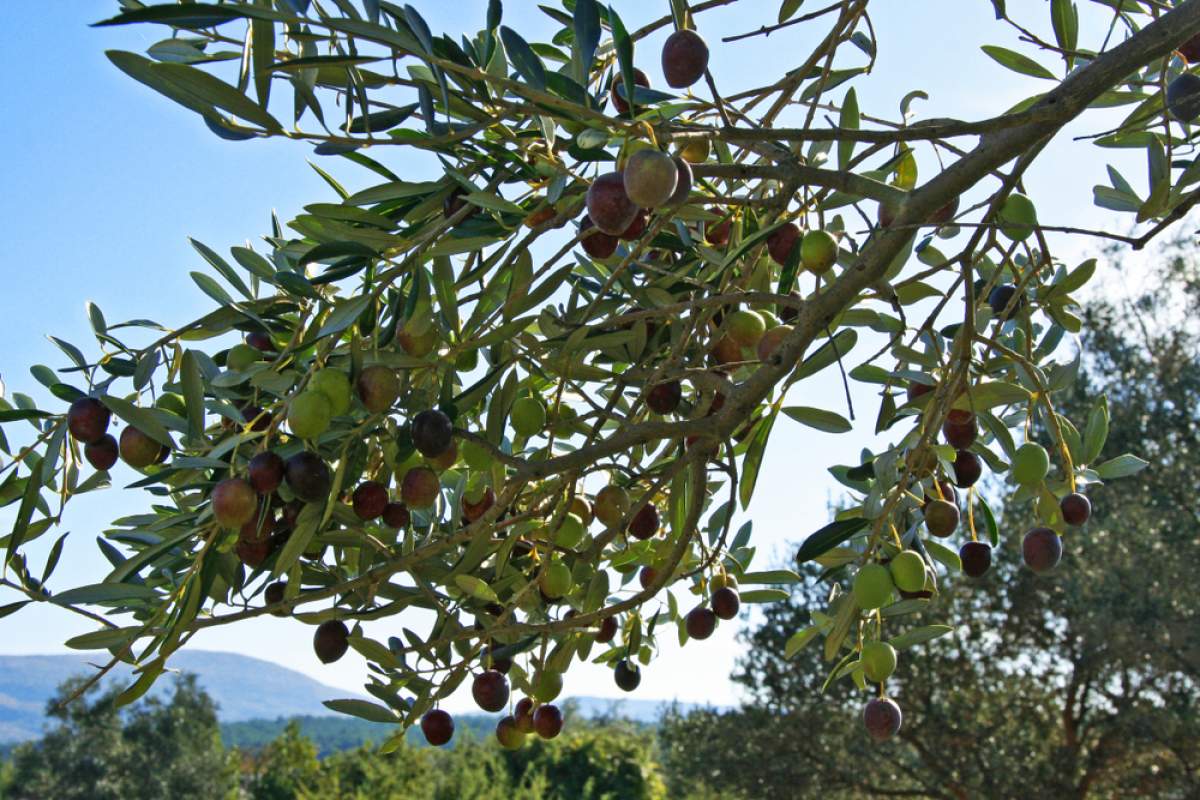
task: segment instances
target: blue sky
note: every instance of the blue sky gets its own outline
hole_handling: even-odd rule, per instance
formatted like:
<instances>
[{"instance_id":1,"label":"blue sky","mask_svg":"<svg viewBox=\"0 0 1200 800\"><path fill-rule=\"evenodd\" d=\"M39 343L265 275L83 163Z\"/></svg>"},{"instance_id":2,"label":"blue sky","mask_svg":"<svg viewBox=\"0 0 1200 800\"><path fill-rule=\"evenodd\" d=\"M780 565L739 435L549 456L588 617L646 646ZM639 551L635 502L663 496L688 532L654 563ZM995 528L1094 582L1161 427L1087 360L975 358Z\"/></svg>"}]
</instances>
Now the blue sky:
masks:
<instances>
[{"instance_id":1,"label":"blue sky","mask_svg":"<svg viewBox=\"0 0 1200 800\"><path fill-rule=\"evenodd\" d=\"M284 141L225 142L210 134L198 117L120 74L102 54L110 47L142 52L167 30L142 26L92 29L87 24L115 13L113 0L75 0L6 8L11 35L0 53L0 106L8 110L0 138L6 157L5 191L0 193L0 269L7 280L0 297L0 373L9 393L21 390L58 409L28 373L30 364L62 367L65 359L45 337L49 333L89 349L95 344L84 310L86 300L98 304L110 322L142 316L177 325L212 308L187 274L204 266L186 240L190 235L223 252L267 232L272 208L286 220L306 203L337 199L305 161L316 160L353 190L373 183L370 174L348 161L314 157L308 145ZM1019 47L1011 31L996 24L988 0L916 0L873 4L881 54L874 74L856 84L863 111L894 119L903 95L919 87L931 96L915 106L919 117L992 117L1048 84L1008 73L979 51L981 43ZM829 464L852 462L871 439L864 431L838 437L787 424L776 428L752 509L761 566L788 557L788 546L824 523L837 486L824 471ZM1071 135L1104 128L1120 116L1097 112L1053 143L1028 179L1044 223L1125 229L1128 222L1091 206L1091 186L1105 181L1104 163L1118 163L1136 188L1146 183L1141 158L1070 141ZM825 30L818 22L727 45L718 39L774 21L776 2L754 0L701 16L698 25L713 49L712 66L723 94L766 83L797 63ZM739 648L732 635L741 623L724 623L712 639L680 649L666 638L664 656L646 671L638 697L731 703L738 697L728 677ZM321 666L311 652L309 627L274 618L203 634L193 644L272 659L342 688L359 688L366 665L352 653L333 666ZM144 496L119 489L75 501L66 519L70 545L51 585L59 588L101 579L106 565L93 543L104 521L140 508ZM67 613L44 607L27 609L1 621L0 653L62 652L61 641L89 628ZM473 32L483 23L486 0L417 1L434 31ZM554 30L532 0L508 0L505 21L535 41ZM583 667L567 676L567 694L618 695L606 669ZM829 374L795 389L792 403L818 406L841 396L841 385ZM1040 0L1009 0L1009 9L1049 36L1048 5ZM616 6L632 29L667 11L668 4L619 1ZM401 174L429 168L410 153L393 150L372 153ZM658 58L661 34L639 46L637 62L661 86ZM869 390L854 395L861 418L869 428L877 408ZM1072 265L1096 248L1087 243L1065 243L1059 253ZM1090 40L1100 8L1083 2L1084 43ZM51 536L30 549L39 568ZM0 510L0 528L8 530L13 508Z\"/></svg>"}]
</instances>

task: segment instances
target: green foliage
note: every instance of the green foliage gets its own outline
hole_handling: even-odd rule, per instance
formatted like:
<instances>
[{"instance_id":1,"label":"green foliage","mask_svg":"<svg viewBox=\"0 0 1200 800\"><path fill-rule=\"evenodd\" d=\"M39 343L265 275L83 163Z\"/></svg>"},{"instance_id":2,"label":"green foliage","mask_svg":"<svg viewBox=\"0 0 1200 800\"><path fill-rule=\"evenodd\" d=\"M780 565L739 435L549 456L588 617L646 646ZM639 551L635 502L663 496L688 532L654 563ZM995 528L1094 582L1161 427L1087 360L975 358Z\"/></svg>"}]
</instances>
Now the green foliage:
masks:
<instances>
[{"instance_id":1,"label":"green foliage","mask_svg":"<svg viewBox=\"0 0 1200 800\"><path fill-rule=\"evenodd\" d=\"M68 681L48 704L47 714L56 724L39 742L20 745L12 753L7 798L18 800L49 798L89 800L165 800L176 797L218 800L231 797L237 784L237 765L231 754L222 749L214 705L190 676L178 677L169 700L149 698L123 712L116 709L117 688L96 696L94 688L64 707L61 703L85 687L80 679Z\"/></svg>"},{"instance_id":2,"label":"green foliage","mask_svg":"<svg viewBox=\"0 0 1200 800\"><path fill-rule=\"evenodd\" d=\"M15 506L3 584L29 601L100 608L111 625L68 642L143 667L121 703L136 700L195 631L274 612L327 628L323 661L353 648L371 661L370 702L334 706L401 724L383 751L400 750L406 728L464 683L486 646L504 648L514 689L530 694L532 678L587 659L610 664L632 649L648 664L689 598L723 575L744 578L756 550L747 525L729 542L733 500L748 508L772 439L793 422L844 434L851 413L785 403L787 393L824 370L878 392L874 451L834 472L853 492L842 517L802 546L800 562L837 557L839 569L878 566L906 547L954 568L959 557L921 533L922 497L960 461L1006 475L1021 436L1033 431L1052 462L1023 477L1008 499L1057 532L1066 529L1056 500L1081 485L1136 474L1147 462L1104 443L1109 426L1068 401L1078 362L1062 360L1061 340L1083 329L1076 298L1096 265L1068 265L1023 182L1046 142L1095 105L1133 111L1095 145L1144 148L1150 172L1146 200L1113 168L1095 202L1135 214L1142 231L1122 241L1140 248L1185 215L1200 173L1162 107L1162 86L1188 67L1175 50L1200 32L1200 4L1090 3L1088 25L1060 1L1048 7L1058 50L1029 41L1034 57L1000 45L981 45L1001 70L1040 79L1039 93L982 121L913 120L918 88L903 97L899 113L865 107L879 32L858 0L797 16L801 3L783 2L778 25L716 42L721 48L801 22L813 31L807 65L723 97L715 75L679 94L637 85L647 37L670 26L704 28L703 8L674 3L671 14L636 22L590 0L540 7L557 26L547 42L531 42L502 21L502 3L490 2L482 31L434 33L414 5L286 2L230 0L220 3L127 3L100 25L137 25L162 37L143 54L108 52L113 67L191 112L215 135L253 147L259 138L287 137L371 171L379 182L352 194L321 168L331 193L247 248L193 245L208 269L190 274L215 309L192 322L108 321L99 307L88 308L97 343L85 349L51 336L67 363L30 371L65 408L42 409L27 395L0 398L0 503ZM109 413L122 423L120 453L154 508L114 520L98 541L111 570L99 584L70 588L53 578L58 556L35 566L27 545L58 526L64 503L110 484ZM865 636L913 643L945 629L939 616L905 639L904 607L880 589L865 609L834 590L811 630L823 639L824 684L846 677L864 685L858 657ZM268 452L289 462L263 489L257 523L227 532L214 522L212 487L247 474L251 457ZM690 153L691 168L657 155L663 185L695 180L643 219L616 169L643 148ZM631 499L569 547L544 534L607 481ZM951 411L974 413L982 430L961 455L937 440ZM728 336L722 319L742 307L771 322L754 349ZM435 407L453 424L434 452L414 441L410 420ZM386 487L393 515L346 503L362 480ZM415 156L432 180L395 174L387 147ZM1030 23L994 0L999 30L1029 37ZM678 402L653 414L647 396L663 383L679 385ZM595 649L596 625L620 619L622 638ZM660 574L644 592L626 587L640 566ZM758 588L742 600L770 604L788 593ZM697 63L707 64L709 45L688 34ZM887 340L872 356L859 343L870 334ZM264 603L266 585L283 581L283 598ZM584 207L596 230L582 241ZM162 392L184 401L158 406Z\"/></svg>"},{"instance_id":3,"label":"green foliage","mask_svg":"<svg viewBox=\"0 0 1200 800\"><path fill-rule=\"evenodd\" d=\"M1007 504L1000 515L1001 540L992 571L979 581L941 574L939 600L962 625L951 635L906 651L888 691L904 705L904 727L895 744L872 745L854 729L863 696L849 681L836 681L822 692L820 652L812 647L784 657L787 639L814 621L818 589L802 584L787 603L767 607L763 624L749 635L736 677L753 699L744 708L727 713L703 711L667 716L661 732L662 755L673 793L720 784L728 797L819 796L833 798L888 797L898 792L940 797L1186 798L1200 792L1193 765L1200 756L1200 629L1193 623L1200 609L1197 593L1167 589L1187 585L1200 558L1195 499L1200 489L1200 331L1190 313L1200 301L1200 264L1189 241L1169 248L1139 294L1124 300L1097 299L1084 310L1088 359L1079 380L1064 397L1064 413L1086 413L1102 393L1108 396L1113 420L1109 447L1146 453L1152 461L1141 480L1094 487L1092 520L1067 534L1065 562L1050 579L1036 578L1018 565L1019 542L1030 512L1019 504ZM913 628L931 613L917 610Z\"/></svg>"}]
</instances>

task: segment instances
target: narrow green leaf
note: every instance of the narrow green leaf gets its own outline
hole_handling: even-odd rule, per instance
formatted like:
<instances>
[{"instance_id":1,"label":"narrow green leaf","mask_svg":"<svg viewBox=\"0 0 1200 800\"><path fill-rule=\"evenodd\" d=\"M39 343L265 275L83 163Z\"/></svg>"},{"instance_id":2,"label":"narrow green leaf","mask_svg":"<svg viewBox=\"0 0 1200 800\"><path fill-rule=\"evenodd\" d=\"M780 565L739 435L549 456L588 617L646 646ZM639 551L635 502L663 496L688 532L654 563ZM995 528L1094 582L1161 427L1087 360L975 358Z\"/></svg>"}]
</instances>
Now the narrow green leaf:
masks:
<instances>
[{"instance_id":1,"label":"narrow green leaf","mask_svg":"<svg viewBox=\"0 0 1200 800\"><path fill-rule=\"evenodd\" d=\"M1124 454L1098 465L1094 469L1101 479L1106 480L1132 476L1143 470L1148 466L1148 462L1132 454Z\"/></svg>"},{"instance_id":2,"label":"narrow green leaf","mask_svg":"<svg viewBox=\"0 0 1200 800\"><path fill-rule=\"evenodd\" d=\"M832 433L843 433L851 430L852 426L850 422L837 413L821 409L806 407L785 407L781 411L794 420L815 429Z\"/></svg>"},{"instance_id":3,"label":"narrow green leaf","mask_svg":"<svg viewBox=\"0 0 1200 800\"><path fill-rule=\"evenodd\" d=\"M525 40L513 30L506 26L501 26L499 32L510 62L525 81L540 91L544 91L546 86L546 75L545 68L536 54Z\"/></svg>"},{"instance_id":4,"label":"narrow green leaf","mask_svg":"<svg viewBox=\"0 0 1200 800\"><path fill-rule=\"evenodd\" d=\"M953 632L954 628L946 625L931 625L912 630L888 640L891 645L898 650L903 649L927 642Z\"/></svg>"},{"instance_id":5,"label":"narrow green leaf","mask_svg":"<svg viewBox=\"0 0 1200 800\"><path fill-rule=\"evenodd\" d=\"M1055 76L1051 71L1027 56L995 45L984 45L981 49L990 57L1003 66L1016 72L1038 78L1054 80Z\"/></svg>"},{"instance_id":6,"label":"narrow green leaf","mask_svg":"<svg viewBox=\"0 0 1200 800\"><path fill-rule=\"evenodd\" d=\"M356 699L337 699L323 701L324 706L336 712L353 716L373 722L380 723L396 724L400 722L399 717L390 709L368 701Z\"/></svg>"},{"instance_id":7,"label":"narrow green leaf","mask_svg":"<svg viewBox=\"0 0 1200 800\"><path fill-rule=\"evenodd\" d=\"M742 471L738 488L739 499L743 508L748 508L755 486L769 436L778 412L774 411L758 423L752 436L750 445L743 460Z\"/></svg>"},{"instance_id":8,"label":"narrow green leaf","mask_svg":"<svg viewBox=\"0 0 1200 800\"><path fill-rule=\"evenodd\" d=\"M796 556L796 564L803 564L815 559L829 550L842 544L856 534L869 526L870 520L860 517L842 520L837 520L827 525L815 532L805 539Z\"/></svg>"}]
</instances>

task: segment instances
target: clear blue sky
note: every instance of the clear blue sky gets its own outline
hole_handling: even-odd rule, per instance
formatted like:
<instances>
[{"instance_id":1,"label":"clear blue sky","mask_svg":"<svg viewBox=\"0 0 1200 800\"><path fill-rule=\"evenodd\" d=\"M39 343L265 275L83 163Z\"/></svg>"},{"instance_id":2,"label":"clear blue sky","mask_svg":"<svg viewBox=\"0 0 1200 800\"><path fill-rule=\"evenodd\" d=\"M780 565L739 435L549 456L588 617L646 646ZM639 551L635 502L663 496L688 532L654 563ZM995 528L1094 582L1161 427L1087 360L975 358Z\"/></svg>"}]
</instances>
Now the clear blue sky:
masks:
<instances>
[{"instance_id":1,"label":"clear blue sky","mask_svg":"<svg viewBox=\"0 0 1200 800\"><path fill-rule=\"evenodd\" d=\"M145 26L92 29L87 24L117 12L116 0L76 0L6 7L9 38L0 54L0 106L8 110L0 138L6 156L4 189L0 196L0 342L0 373L9 393L21 390L58 409L27 371L32 363L63 367L65 358L44 337L50 333L92 350L95 343L83 309L87 300L97 303L111 322L140 316L176 325L212 308L187 274L204 266L186 240L190 235L221 251L267 232L272 208L286 220L308 202L337 200L305 161L314 158L308 145L281 141L225 142L212 135L197 116L117 72L102 54L110 47L141 52L167 30ZM893 119L906 92L923 88L931 100L916 105L918 116L974 119L996 115L1047 84L1007 73L978 50L981 43L1017 46L1011 33L994 22L988 0L916 0L872 4L882 48L876 72L856 85L864 111ZM824 467L853 461L871 438L863 431L836 438L787 423L771 444L752 508L761 567L787 558L790 545L827 521L826 505L838 490ZM724 94L763 84L795 65L824 31L822 24L795 27L764 38L722 45L720 37L775 21L776 1L754 0L700 17L700 29L713 47L713 70ZM1061 136L1029 177L1045 223L1122 229L1129 223L1091 206L1092 184L1105 182L1104 164L1115 156ZM739 648L732 635L741 623L724 623L712 640L680 649L666 636L664 656L647 670L638 697L731 703L738 697L728 677ZM236 651L280 662L334 685L357 691L367 672L354 652L333 666L321 666L310 650L311 628L273 618L209 632L193 641L202 648ZM144 496L120 489L74 501L64 526L73 533L52 588L95 582L107 571L94 542L103 522L142 507ZM39 606L1 620L0 654L61 652L63 639L89 629L76 616ZM474 32L483 22L486 0L415 1L435 31ZM532 0L508 0L505 21L537 41L553 30ZM607 670L584 666L567 676L567 693L617 696ZM795 389L793 403L820 406L842 395L831 374ZM669 4L617 1L630 29L666 12ZM347 161L325 158L320 163L352 189L370 184L372 176ZM1048 5L1041 0L1009 0L1009 9L1048 32ZM660 87L659 36L639 46L637 62ZM395 149L373 154L399 173L425 168ZM858 391L855 400L865 427L870 427L877 407L869 391ZM1142 188L1145 166L1124 153L1125 176ZM38 570L52 536L30 549ZM1091 250L1084 244L1065 247L1069 262ZM1091 116L1087 130L1097 130L1114 117ZM0 530L10 527L13 508L0 510ZM1100 7L1081 2L1081 15L1096 15ZM117 486L129 483L129 474L117 472Z\"/></svg>"}]
</instances>

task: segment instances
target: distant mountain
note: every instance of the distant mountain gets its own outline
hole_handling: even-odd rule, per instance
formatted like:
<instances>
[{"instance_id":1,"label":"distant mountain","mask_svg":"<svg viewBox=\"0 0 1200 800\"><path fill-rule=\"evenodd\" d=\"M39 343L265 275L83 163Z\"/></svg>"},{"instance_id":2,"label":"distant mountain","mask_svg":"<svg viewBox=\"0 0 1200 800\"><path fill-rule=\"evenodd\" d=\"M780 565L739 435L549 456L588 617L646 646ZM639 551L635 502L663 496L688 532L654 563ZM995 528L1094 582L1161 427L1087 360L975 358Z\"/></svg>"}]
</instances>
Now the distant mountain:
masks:
<instances>
[{"instance_id":1,"label":"distant mountain","mask_svg":"<svg viewBox=\"0 0 1200 800\"><path fill-rule=\"evenodd\" d=\"M300 673L266 661L236 654L196 650L177 652L170 660L170 668L197 674L200 686L218 703L221 722L228 722L331 713L320 704L322 700L348 696L345 691L324 685ZM0 742L38 738L42 733L45 707L59 685L69 677L93 673L95 657L68 655L44 656L0 656ZM105 678L104 685L129 681L130 671L118 669ZM164 680L155 686L156 693L170 693L172 681Z\"/></svg>"},{"instance_id":2,"label":"distant mountain","mask_svg":"<svg viewBox=\"0 0 1200 800\"><path fill-rule=\"evenodd\" d=\"M237 654L186 649L171 656L170 668L197 674L199 685L216 701L226 743L255 748L275 737L292 717L300 718L301 726L325 750L341 749L384 738L390 727L335 715L324 707L321 701L353 695L276 664ZM67 655L42 656L0 656L0 743L37 739L43 731L45 706L60 684L69 677L90 674L96 669L88 664L94 657ZM583 717L619 717L642 723L656 723L668 701L579 697L570 698ZM105 679L105 684L129 682L129 671L117 669ZM154 693L169 694L172 681L164 680L155 685ZM477 723L480 730L494 726L487 715L480 714ZM691 704L680 704L685 711Z\"/></svg>"}]
</instances>

